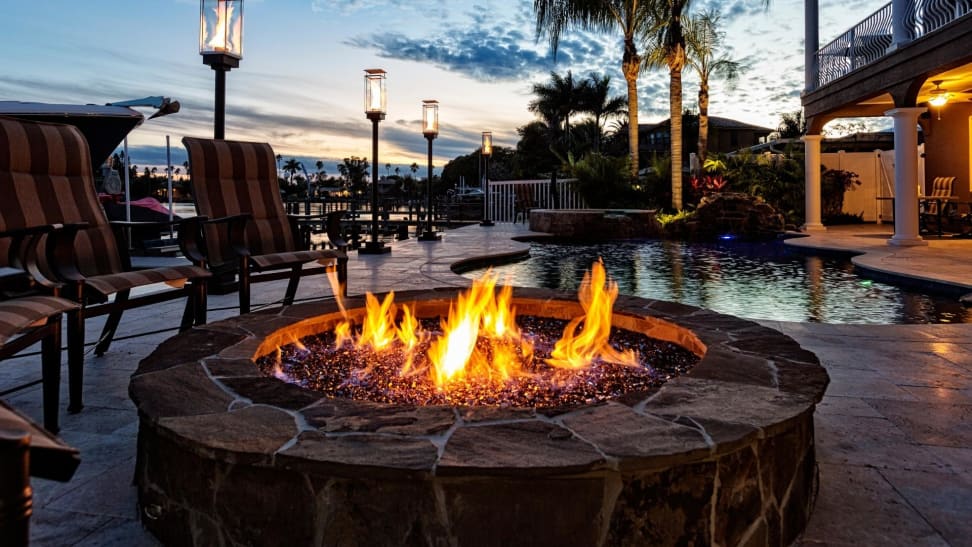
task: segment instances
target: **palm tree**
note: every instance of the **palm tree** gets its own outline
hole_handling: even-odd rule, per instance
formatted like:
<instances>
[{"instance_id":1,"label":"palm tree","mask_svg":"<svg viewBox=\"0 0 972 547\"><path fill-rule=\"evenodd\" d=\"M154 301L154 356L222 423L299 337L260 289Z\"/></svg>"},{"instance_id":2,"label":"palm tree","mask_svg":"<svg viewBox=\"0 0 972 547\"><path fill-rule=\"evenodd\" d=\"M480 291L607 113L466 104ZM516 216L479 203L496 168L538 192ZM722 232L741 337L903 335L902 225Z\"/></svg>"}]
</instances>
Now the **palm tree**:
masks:
<instances>
[{"instance_id":1,"label":"palm tree","mask_svg":"<svg viewBox=\"0 0 972 547\"><path fill-rule=\"evenodd\" d=\"M779 134L779 138L798 138L806 132L806 120L804 119L802 109L791 113L782 113L777 131Z\"/></svg>"},{"instance_id":2,"label":"palm tree","mask_svg":"<svg viewBox=\"0 0 972 547\"><path fill-rule=\"evenodd\" d=\"M725 34L718 29L722 17L717 10L713 9L694 14L687 19L684 27L687 59L688 64L695 69L700 81L698 96L699 110L699 132L697 153L700 162L704 162L707 154L708 128L709 87L709 78L720 77L732 88L738 78L741 67L740 63L732 59L725 53L718 52L724 46Z\"/></svg>"},{"instance_id":3,"label":"palm tree","mask_svg":"<svg viewBox=\"0 0 972 547\"><path fill-rule=\"evenodd\" d=\"M588 78L582 84L580 110L594 115L594 122L597 132L594 139L594 152L600 152L600 145L603 120L610 116L624 114L626 105L626 97L618 96L610 96L610 76L591 73Z\"/></svg>"},{"instance_id":4,"label":"palm tree","mask_svg":"<svg viewBox=\"0 0 972 547\"><path fill-rule=\"evenodd\" d=\"M537 36L547 35L555 55L561 35L572 27L603 32L613 32L620 30L623 37L622 71L627 84L629 128L629 152L631 159L631 177L636 180L638 169L638 112L637 79L641 70L642 59L638 52L638 41L650 28L651 19L650 0L534 0Z\"/></svg>"},{"instance_id":5,"label":"palm tree","mask_svg":"<svg viewBox=\"0 0 972 547\"><path fill-rule=\"evenodd\" d=\"M670 83L670 95L669 99L670 113L671 178L672 208L676 210L682 210L682 89L681 74L686 62L685 40L681 22L682 14L689 0L653 0L652 5L652 19L653 25L646 37L644 66L645 70L667 67L669 71Z\"/></svg>"},{"instance_id":6,"label":"palm tree","mask_svg":"<svg viewBox=\"0 0 972 547\"><path fill-rule=\"evenodd\" d=\"M562 131L569 149L570 135L570 116L581 109L582 84L574 81L571 71L568 71L565 77L552 72L549 84L538 83L533 85L533 94L537 97L527 105L529 110L554 123Z\"/></svg>"},{"instance_id":7,"label":"palm tree","mask_svg":"<svg viewBox=\"0 0 972 547\"><path fill-rule=\"evenodd\" d=\"M293 185L293 179L298 171L303 170L303 166L300 162L293 158L291 158L284 163L283 167L283 171L289 173L288 182Z\"/></svg>"}]
</instances>

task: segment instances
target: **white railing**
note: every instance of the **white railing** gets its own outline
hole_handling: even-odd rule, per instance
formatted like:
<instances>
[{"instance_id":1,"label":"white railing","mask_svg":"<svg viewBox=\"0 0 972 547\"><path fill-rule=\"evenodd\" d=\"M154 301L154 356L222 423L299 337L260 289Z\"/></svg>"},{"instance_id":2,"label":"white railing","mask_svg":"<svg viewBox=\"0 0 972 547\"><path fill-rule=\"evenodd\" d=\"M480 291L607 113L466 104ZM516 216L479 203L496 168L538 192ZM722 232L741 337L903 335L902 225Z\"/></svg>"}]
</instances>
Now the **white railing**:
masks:
<instances>
[{"instance_id":1,"label":"white railing","mask_svg":"<svg viewBox=\"0 0 972 547\"><path fill-rule=\"evenodd\" d=\"M907 7L903 14L893 13L892 3L887 4L816 52L817 67L816 84L822 86L873 62L884 56L896 38L902 44L916 40L972 12L972 0L914 0L907 3ZM899 29L903 29L904 36L893 36L894 20L903 17L904 23Z\"/></svg>"},{"instance_id":2,"label":"white railing","mask_svg":"<svg viewBox=\"0 0 972 547\"><path fill-rule=\"evenodd\" d=\"M515 222L515 208L516 196L521 192L532 197L536 208L543 209L577 209L586 208L584 201L574 189L572 180L558 180L555 194L550 191L550 180L488 181L489 203L489 219L499 222Z\"/></svg>"},{"instance_id":3,"label":"white railing","mask_svg":"<svg viewBox=\"0 0 972 547\"><path fill-rule=\"evenodd\" d=\"M884 55L892 42L892 12L890 2L822 48L817 53L818 85L823 85L876 60Z\"/></svg>"}]
</instances>

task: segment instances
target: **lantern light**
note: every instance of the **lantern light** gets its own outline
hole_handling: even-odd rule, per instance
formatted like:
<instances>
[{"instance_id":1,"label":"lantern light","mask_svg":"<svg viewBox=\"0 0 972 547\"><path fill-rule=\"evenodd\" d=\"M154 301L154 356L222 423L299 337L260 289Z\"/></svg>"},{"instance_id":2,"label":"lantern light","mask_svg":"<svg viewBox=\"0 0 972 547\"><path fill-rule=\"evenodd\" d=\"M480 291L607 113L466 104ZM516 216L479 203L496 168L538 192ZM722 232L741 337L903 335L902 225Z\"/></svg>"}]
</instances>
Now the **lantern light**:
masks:
<instances>
[{"instance_id":1,"label":"lantern light","mask_svg":"<svg viewBox=\"0 0 972 547\"><path fill-rule=\"evenodd\" d=\"M434 139L438 134L439 130L438 125L438 101L434 100L423 100L423 114L422 131L424 136L432 136Z\"/></svg>"},{"instance_id":2,"label":"lantern light","mask_svg":"<svg viewBox=\"0 0 972 547\"><path fill-rule=\"evenodd\" d=\"M199 51L201 55L227 55L238 60L242 59L243 27L243 0L200 0L200 26Z\"/></svg>"},{"instance_id":3,"label":"lantern light","mask_svg":"<svg viewBox=\"0 0 972 547\"><path fill-rule=\"evenodd\" d=\"M365 82L365 112L369 119L373 117L378 117L383 120L386 113L386 101L387 101L385 84L386 80L386 72L382 69L366 69Z\"/></svg>"}]
</instances>

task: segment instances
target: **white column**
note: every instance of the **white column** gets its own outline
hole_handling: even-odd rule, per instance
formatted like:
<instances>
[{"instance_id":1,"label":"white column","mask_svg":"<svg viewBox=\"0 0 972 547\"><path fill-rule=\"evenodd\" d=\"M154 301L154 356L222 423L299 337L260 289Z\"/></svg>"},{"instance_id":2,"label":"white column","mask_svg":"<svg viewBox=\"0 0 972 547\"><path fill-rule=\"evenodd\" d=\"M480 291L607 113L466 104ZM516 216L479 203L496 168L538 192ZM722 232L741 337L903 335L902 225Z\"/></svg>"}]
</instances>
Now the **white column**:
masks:
<instances>
[{"instance_id":1,"label":"white column","mask_svg":"<svg viewBox=\"0 0 972 547\"><path fill-rule=\"evenodd\" d=\"M822 134L804 135L802 139L805 144L805 223L803 227L804 232L825 231L826 227L821 223L821 148Z\"/></svg>"},{"instance_id":2,"label":"white column","mask_svg":"<svg viewBox=\"0 0 972 547\"><path fill-rule=\"evenodd\" d=\"M928 245L919 235L917 178L918 166L917 119L925 111L926 107L905 107L888 110L884 114L893 118L895 166L894 234L887 244L904 246Z\"/></svg>"},{"instance_id":3,"label":"white column","mask_svg":"<svg viewBox=\"0 0 972 547\"><path fill-rule=\"evenodd\" d=\"M818 0L804 0L805 6L805 91L811 91L816 89L818 81L818 71L816 54L819 47Z\"/></svg>"},{"instance_id":4,"label":"white column","mask_svg":"<svg viewBox=\"0 0 972 547\"><path fill-rule=\"evenodd\" d=\"M906 21L907 14L912 4L913 0L892 0L892 42L886 51L891 52L911 42L911 33L907 26Z\"/></svg>"}]
</instances>

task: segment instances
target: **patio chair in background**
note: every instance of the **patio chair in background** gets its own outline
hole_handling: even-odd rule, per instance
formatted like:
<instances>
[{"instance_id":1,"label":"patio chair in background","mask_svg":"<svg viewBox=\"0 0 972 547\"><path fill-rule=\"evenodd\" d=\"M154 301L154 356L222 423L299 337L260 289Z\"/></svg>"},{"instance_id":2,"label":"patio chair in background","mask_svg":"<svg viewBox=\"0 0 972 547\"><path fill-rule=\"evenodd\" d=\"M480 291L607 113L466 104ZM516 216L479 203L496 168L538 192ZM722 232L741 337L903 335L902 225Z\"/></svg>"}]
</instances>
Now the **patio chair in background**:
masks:
<instances>
[{"instance_id":1,"label":"patio chair in background","mask_svg":"<svg viewBox=\"0 0 972 547\"><path fill-rule=\"evenodd\" d=\"M5 240L11 252L1 259L0 263L9 264L0 267L0 360L6 360L17 355L37 343L41 342L41 374L44 428L52 433L59 432L59 403L61 368L61 339L62 313L78 309L78 303L56 296L58 287L52 285L48 286L52 295L29 294L36 282L23 270L9 265L20 266L21 242L24 238L32 238L47 230L48 226L35 229L0 233L0 239ZM18 386L0 386L0 396L4 396L32 386L38 382L28 382Z\"/></svg>"},{"instance_id":2,"label":"patio chair in background","mask_svg":"<svg viewBox=\"0 0 972 547\"><path fill-rule=\"evenodd\" d=\"M250 312L250 283L280 279L290 279L282 302L287 305L293 303L301 276L336 270L341 291L346 293L347 277L347 254L340 250L308 250L307 226L301 227L297 216L287 216L280 194L274 152L268 143L261 143L184 137L183 142L188 152L192 185L197 213L208 218L203 230L207 265L217 278L226 278L235 274L238 278L239 304L241 314ZM306 263L318 262L322 267L303 268Z\"/></svg>"},{"instance_id":3,"label":"patio chair in background","mask_svg":"<svg viewBox=\"0 0 972 547\"><path fill-rule=\"evenodd\" d=\"M63 284L60 295L81 305L67 314L69 394L69 412L81 411L86 319L102 315L108 316L95 350L97 356L108 350L124 310L180 298L187 299L180 330L206 322L206 279L211 275L206 269L191 265L132 270L124 228L143 223L109 222L96 194L87 142L76 127L65 125L0 118L0 196L0 230L18 230L50 225L65 226L44 236L45 251L37 255L36 276ZM191 218L174 222L179 228L180 247L189 258L201 256L197 244L200 218ZM138 297L130 297L132 289L163 283L175 288L171 290L152 291ZM0 247L0 257L6 253L6 248Z\"/></svg>"},{"instance_id":4,"label":"patio chair in background","mask_svg":"<svg viewBox=\"0 0 972 547\"><path fill-rule=\"evenodd\" d=\"M919 222L919 231L934 232L941 236L945 227L952 221L953 217L957 217L957 207L953 200L958 197L953 194L955 176L944 176L933 179L930 193L920 199Z\"/></svg>"},{"instance_id":5,"label":"patio chair in background","mask_svg":"<svg viewBox=\"0 0 972 547\"><path fill-rule=\"evenodd\" d=\"M530 211L538 205L533 193L533 188L529 186L520 184L515 186L514 207L514 223L516 223L518 217L521 215L525 224L529 222L529 217Z\"/></svg>"}]
</instances>

